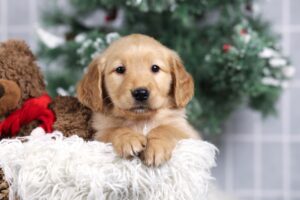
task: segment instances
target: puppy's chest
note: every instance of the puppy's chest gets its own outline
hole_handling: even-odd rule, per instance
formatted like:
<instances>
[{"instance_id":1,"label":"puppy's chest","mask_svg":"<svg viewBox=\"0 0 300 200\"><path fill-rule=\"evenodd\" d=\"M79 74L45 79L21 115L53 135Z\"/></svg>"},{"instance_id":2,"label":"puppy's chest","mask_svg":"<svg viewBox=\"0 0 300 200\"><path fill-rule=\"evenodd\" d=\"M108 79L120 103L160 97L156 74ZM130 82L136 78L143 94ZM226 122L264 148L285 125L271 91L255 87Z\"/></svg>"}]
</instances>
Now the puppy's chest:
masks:
<instances>
[{"instance_id":1,"label":"puppy's chest","mask_svg":"<svg viewBox=\"0 0 300 200\"><path fill-rule=\"evenodd\" d=\"M130 122L124 123L124 127L127 127L133 129L135 131L144 135L146 135L154 128L158 126L155 123L147 121L140 121L138 122Z\"/></svg>"},{"instance_id":2,"label":"puppy's chest","mask_svg":"<svg viewBox=\"0 0 300 200\"><path fill-rule=\"evenodd\" d=\"M124 128L126 127L131 129L136 132L141 134L146 135L153 129L160 125L158 120L147 120L139 121L119 119L108 117L100 113L96 113L93 117L92 122L92 126L96 131L99 134L106 133L108 129L120 128Z\"/></svg>"}]
</instances>

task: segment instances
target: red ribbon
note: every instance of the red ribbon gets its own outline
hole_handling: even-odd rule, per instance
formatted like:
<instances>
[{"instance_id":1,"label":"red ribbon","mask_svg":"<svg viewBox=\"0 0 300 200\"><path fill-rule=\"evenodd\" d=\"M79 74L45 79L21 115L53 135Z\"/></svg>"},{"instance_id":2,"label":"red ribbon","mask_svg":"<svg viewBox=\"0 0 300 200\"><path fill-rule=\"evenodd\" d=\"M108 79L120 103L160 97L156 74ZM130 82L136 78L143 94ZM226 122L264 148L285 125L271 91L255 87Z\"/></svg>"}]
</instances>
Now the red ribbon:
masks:
<instances>
[{"instance_id":1,"label":"red ribbon","mask_svg":"<svg viewBox=\"0 0 300 200\"><path fill-rule=\"evenodd\" d=\"M0 122L0 138L5 137L15 137L19 132L22 126L26 125L35 120L39 121L42 128L48 133L53 131L53 125L55 121L55 115L53 111L48 107L51 102L51 98L47 93L39 97L29 99L24 102L23 106L19 109L10 114L6 119Z\"/></svg>"}]
</instances>

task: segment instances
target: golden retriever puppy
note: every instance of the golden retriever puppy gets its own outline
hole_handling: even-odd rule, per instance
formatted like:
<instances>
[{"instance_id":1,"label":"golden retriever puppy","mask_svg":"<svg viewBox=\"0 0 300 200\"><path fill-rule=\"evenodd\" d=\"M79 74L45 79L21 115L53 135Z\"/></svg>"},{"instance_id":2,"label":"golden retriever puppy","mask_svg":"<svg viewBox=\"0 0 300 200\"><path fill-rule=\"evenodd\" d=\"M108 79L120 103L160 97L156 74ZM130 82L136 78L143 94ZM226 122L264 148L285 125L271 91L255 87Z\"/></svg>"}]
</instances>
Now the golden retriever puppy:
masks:
<instances>
[{"instance_id":1,"label":"golden retriever puppy","mask_svg":"<svg viewBox=\"0 0 300 200\"><path fill-rule=\"evenodd\" d=\"M198 135L186 120L185 111L185 107L192 97L194 92L194 86L192 77L185 69L179 57L175 52L164 46L153 38L139 34L134 34L122 38L114 42L100 55L92 61L88 68L87 72L79 83L77 90L77 94L80 101L94 111L93 122L93 126L96 131L95 139L104 142L112 144L117 154L125 158L130 158L138 155L143 159L145 164L152 166L158 166L170 159L172 151L179 140L192 137L197 139Z\"/></svg>"}]
</instances>

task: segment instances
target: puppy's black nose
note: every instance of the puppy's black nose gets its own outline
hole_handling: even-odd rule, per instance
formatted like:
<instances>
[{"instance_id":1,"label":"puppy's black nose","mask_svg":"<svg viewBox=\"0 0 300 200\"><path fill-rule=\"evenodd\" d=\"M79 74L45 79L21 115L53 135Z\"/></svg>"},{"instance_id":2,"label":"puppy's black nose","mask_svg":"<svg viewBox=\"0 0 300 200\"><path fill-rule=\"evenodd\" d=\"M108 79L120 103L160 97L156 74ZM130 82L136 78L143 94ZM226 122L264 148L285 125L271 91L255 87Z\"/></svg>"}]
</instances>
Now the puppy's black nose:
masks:
<instances>
[{"instance_id":1,"label":"puppy's black nose","mask_svg":"<svg viewBox=\"0 0 300 200\"><path fill-rule=\"evenodd\" d=\"M149 97L149 91L145 88L138 88L132 91L132 95L136 101L141 101L139 102L146 101Z\"/></svg>"}]
</instances>

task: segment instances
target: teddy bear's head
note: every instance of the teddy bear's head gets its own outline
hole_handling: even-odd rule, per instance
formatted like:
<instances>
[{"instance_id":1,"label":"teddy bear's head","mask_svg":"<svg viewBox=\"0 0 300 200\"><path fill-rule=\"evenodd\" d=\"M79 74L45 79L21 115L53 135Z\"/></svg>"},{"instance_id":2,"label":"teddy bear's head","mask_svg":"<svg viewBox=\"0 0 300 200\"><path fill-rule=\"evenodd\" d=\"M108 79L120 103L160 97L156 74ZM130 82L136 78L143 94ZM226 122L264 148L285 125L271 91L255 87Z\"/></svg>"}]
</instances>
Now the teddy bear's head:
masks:
<instances>
[{"instance_id":1,"label":"teddy bear's head","mask_svg":"<svg viewBox=\"0 0 300 200\"><path fill-rule=\"evenodd\" d=\"M27 99L41 96L45 91L45 85L43 77L38 67L34 56L29 48L24 41L12 40L8 41L0 44L0 118L8 114L15 109L20 108Z\"/></svg>"}]
</instances>

